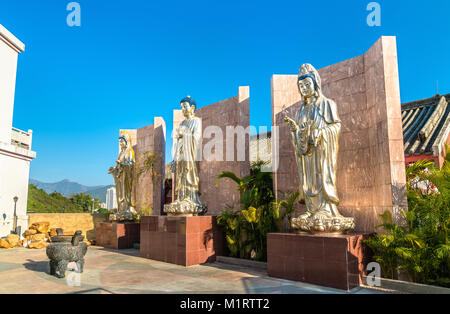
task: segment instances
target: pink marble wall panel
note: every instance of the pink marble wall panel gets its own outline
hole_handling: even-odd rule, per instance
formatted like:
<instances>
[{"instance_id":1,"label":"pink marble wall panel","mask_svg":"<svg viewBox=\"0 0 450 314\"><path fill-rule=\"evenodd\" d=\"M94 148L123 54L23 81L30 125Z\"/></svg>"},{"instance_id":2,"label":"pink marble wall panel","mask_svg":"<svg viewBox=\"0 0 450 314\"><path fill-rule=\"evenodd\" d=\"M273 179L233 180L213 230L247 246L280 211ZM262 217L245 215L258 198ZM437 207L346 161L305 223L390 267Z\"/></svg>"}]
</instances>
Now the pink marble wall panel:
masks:
<instances>
[{"instance_id":1,"label":"pink marble wall panel","mask_svg":"<svg viewBox=\"0 0 450 314\"><path fill-rule=\"evenodd\" d=\"M341 213L346 216L352 216L356 218L357 231L372 232L379 221L378 215L387 210L397 214L399 208L407 209L405 186L405 177L399 84L396 45L396 37L381 37L365 54L318 70L322 79L322 86L324 95L336 101L342 123L339 147L337 179ZM299 108L300 98L296 84L298 75L273 75L272 80L272 123L279 126L279 152L278 169L274 173L274 186L277 191L294 191L298 189L298 175L292 175L292 169L297 168L289 132L283 121L282 109L284 105L289 116L294 117Z\"/></svg>"},{"instance_id":2,"label":"pink marble wall panel","mask_svg":"<svg viewBox=\"0 0 450 314\"><path fill-rule=\"evenodd\" d=\"M166 126L163 117L154 117L154 124L135 130L127 130L131 135L136 158L136 168L135 201L137 210L150 209L153 215L160 215L162 210L163 194L163 183L165 167L165 148ZM154 168L156 175L153 174L152 170L142 171L144 159L152 154L156 156L154 164Z\"/></svg>"}]
</instances>

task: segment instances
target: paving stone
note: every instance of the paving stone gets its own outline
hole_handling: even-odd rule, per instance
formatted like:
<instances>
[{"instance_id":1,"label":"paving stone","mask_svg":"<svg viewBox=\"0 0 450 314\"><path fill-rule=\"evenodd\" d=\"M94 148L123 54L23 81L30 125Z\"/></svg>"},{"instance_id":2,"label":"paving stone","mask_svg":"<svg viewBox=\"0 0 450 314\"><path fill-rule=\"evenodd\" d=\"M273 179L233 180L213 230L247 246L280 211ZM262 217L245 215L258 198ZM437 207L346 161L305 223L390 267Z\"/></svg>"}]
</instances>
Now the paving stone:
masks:
<instances>
[{"instance_id":1,"label":"paving stone","mask_svg":"<svg viewBox=\"0 0 450 314\"><path fill-rule=\"evenodd\" d=\"M183 293L208 294L215 293L219 294L272 293L295 294L308 293L346 293L342 291L303 283L268 277L267 272L263 270L215 263L188 267L165 263L139 257L139 251L133 249L116 251L94 246L90 246L86 258L84 273L80 274L70 271L66 272L66 278L62 279L49 275L48 259L44 250L32 250L23 248L0 251L0 293L28 293L32 294L45 293L107 294L116 293ZM379 293L381 292L365 289L360 289L351 293ZM22 287L26 281L26 290Z\"/></svg>"}]
</instances>

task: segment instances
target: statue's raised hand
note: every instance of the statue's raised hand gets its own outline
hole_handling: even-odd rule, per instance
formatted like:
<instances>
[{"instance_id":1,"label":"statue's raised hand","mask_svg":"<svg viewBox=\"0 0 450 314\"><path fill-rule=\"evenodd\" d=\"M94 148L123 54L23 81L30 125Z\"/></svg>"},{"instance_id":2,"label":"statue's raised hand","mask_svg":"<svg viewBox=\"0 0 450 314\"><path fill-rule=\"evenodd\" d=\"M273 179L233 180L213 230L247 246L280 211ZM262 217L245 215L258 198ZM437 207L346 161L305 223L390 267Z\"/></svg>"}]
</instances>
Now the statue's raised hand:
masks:
<instances>
[{"instance_id":1,"label":"statue's raised hand","mask_svg":"<svg viewBox=\"0 0 450 314\"><path fill-rule=\"evenodd\" d=\"M287 116L285 116L284 119L285 122L293 133L295 131L298 129L298 126L296 122L292 119Z\"/></svg>"}]
</instances>

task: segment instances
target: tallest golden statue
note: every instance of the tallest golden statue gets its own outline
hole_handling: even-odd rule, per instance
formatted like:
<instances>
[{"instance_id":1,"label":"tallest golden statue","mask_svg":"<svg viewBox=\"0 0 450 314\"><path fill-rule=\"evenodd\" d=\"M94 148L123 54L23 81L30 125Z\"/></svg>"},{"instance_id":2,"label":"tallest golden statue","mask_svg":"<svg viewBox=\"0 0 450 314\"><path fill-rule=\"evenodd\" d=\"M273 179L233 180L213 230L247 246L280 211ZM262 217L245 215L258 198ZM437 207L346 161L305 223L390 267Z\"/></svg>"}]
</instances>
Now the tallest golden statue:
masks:
<instances>
[{"instance_id":1,"label":"tallest golden statue","mask_svg":"<svg viewBox=\"0 0 450 314\"><path fill-rule=\"evenodd\" d=\"M336 185L336 178L338 147L338 143L341 127L341 122L338 115L336 103L322 94L320 77L318 72L311 64L303 64L300 68L297 84L301 97L301 105L295 120L285 116L285 121L290 129L293 144L295 149L299 178L299 190L301 199L304 199L307 209L306 213L292 220L292 227L301 231L315 232L330 232L341 233L355 228L354 218L345 218L339 212L337 207L339 200Z\"/></svg>"}]
</instances>

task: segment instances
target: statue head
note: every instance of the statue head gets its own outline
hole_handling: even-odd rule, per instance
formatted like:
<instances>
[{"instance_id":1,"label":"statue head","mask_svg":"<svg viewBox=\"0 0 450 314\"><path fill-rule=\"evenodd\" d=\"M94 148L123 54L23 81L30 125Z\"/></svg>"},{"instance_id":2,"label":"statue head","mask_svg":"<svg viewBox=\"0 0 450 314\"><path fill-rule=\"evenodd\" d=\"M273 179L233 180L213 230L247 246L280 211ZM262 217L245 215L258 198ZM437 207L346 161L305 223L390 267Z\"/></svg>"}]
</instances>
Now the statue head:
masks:
<instances>
[{"instance_id":1,"label":"statue head","mask_svg":"<svg viewBox=\"0 0 450 314\"><path fill-rule=\"evenodd\" d=\"M298 78L297 85L302 98L308 98L313 96L318 97L321 93L321 81L320 76L317 70L310 64L303 64L300 68Z\"/></svg>"},{"instance_id":2,"label":"statue head","mask_svg":"<svg viewBox=\"0 0 450 314\"><path fill-rule=\"evenodd\" d=\"M132 146L131 139L131 137L127 131L121 130L120 132L119 139L119 143L121 150L123 150L127 148Z\"/></svg>"},{"instance_id":3,"label":"statue head","mask_svg":"<svg viewBox=\"0 0 450 314\"><path fill-rule=\"evenodd\" d=\"M183 114L186 117L190 117L194 115L194 112L196 108L196 104L195 100L188 95L187 97L183 98L180 102Z\"/></svg>"},{"instance_id":4,"label":"statue head","mask_svg":"<svg viewBox=\"0 0 450 314\"><path fill-rule=\"evenodd\" d=\"M130 162L134 162L135 160L135 154L134 150L132 146L132 140L130 135L127 131L123 130L120 131L119 140L120 152L119 156L125 153L126 158L128 158Z\"/></svg>"}]
</instances>

